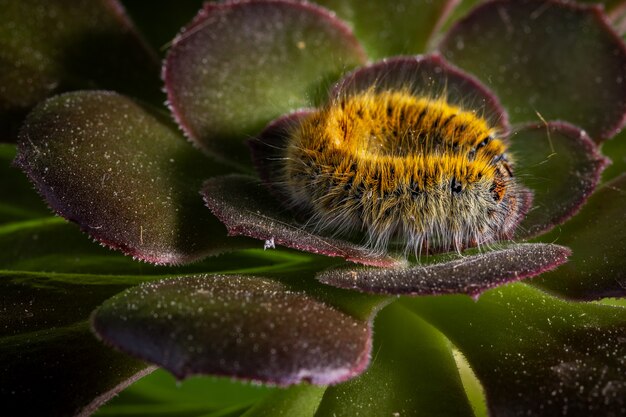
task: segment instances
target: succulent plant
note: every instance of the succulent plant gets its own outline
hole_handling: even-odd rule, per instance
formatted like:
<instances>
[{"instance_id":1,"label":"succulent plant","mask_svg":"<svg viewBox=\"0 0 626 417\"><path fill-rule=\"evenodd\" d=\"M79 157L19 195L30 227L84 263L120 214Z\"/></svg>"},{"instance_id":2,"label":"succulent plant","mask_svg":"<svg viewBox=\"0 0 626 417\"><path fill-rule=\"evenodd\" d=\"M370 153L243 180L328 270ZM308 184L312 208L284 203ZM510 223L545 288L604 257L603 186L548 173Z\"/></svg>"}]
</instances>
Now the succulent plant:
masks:
<instances>
[{"instance_id":1,"label":"succulent plant","mask_svg":"<svg viewBox=\"0 0 626 417\"><path fill-rule=\"evenodd\" d=\"M489 416L626 415L626 314L622 297L626 296L626 151L620 131L626 122L626 46L623 41L626 1L570 3L560 0L486 0L317 1L261 0L143 4L113 0L0 0L0 132L1 138L0 266L3 320L0 397L7 415L88 415L131 384L101 415L121 413L128 404L139 404L147 415L275 416ZM439 142L435 158L453 158L455 166L442 174L434 161L415 176L399 174L417 151L404 141L390 152L396 165L384 165L384 180L368 163L381 157L382 142L326 157L326 144L305 140L336 121L340 133L374 126L369 140L410 136ZM167 398L158 384L162 372L131 385L160 366L179 378L208 375L266 384L264 389L203 378L196 396ZM428 228L409 229L417 222L408 204L420 198L451 202ZM438 172L427 185L412 185L428 172ZM409 118L422 131L403 130ZM164 56L159 82L159 47ZM426 202L416 213L430 212Z\"/></svg>"}]
</instances>

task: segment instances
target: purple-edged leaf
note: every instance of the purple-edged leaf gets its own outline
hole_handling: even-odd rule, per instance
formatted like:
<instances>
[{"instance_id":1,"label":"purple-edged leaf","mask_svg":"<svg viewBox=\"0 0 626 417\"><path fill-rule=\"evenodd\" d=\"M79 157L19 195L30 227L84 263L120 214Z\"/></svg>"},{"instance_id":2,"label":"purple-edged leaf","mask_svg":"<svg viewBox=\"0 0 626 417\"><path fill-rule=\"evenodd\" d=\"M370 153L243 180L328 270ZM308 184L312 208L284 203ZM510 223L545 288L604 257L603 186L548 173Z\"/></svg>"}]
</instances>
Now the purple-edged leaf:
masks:
<instances>
[{"instance_id":1,"label":"purple-edged leaf","mask_svg":"<svg viewBox=\"0 0 626 417\"><path fill-rule=\"evenodd\" d=\"M316 384L327 384L340 382L361 372L369 362L371 330L369 322L354 318L302 292L267 278L217 275L165 280L135 287L105 302L93 315L93 326L98 335L107 343L121 350L164 367L180 378L198 374L213 374L285 385L306 381Z\"/></svg>"},{"instance_id":2,"label":"purple-edged leaf","mask_svg":"<svg viewBox=\"0 0 626 417\"><path fill-rule=\"evenodd\" d=\"M375 337L373 350L375 357L367 371L360 376L348 382L327 389L315 417L372 417L391 416L416 417L420 416L437 417L470 417L474 416L460 379L449 341L437 331L395 302L384 309L378 314L374 324Z\"/></svg>"},{"instance_id":3,"label":"purple-edged leaf","mask_svg":"<svg viewBox=\"0 0 626 417\"><path fill-rule=\"evenodd\" d=\"M390 267L398 265L400 261L384 255L372 255L368 249L347 241L322 236L307 230L305 226L298 223L290 214L272 195L268 195L267 190L255 178L237 175L230 175L211 179L205 182L202 192L206 203L215 216L225 224L230 236L242 235L264 240L270 244L281 245L304 251L331 256L343 257L350 261L369 265Z\"/></svg>"},{"instance_id":4,"label":"purple-edged leaf","mask_svg":"<svg viewBox=\"0 0 626 417\"><path fill-rule=\"evenodd\" d=\"M101 88L112 89L151 100L161 101L158 62L155 54L142 42L118 1L114 0L48 0L43 4L38 0L1 0L0 5L0 97L0 140L15 136L24 112L48 96L54 93L82 88Z\"/></svg>"},{"instance_id":5,"label":"purple-edged leaf","mask_svg":"<svg viewBox=\"0 0 626 417\"><path fill-rule=\"evenodd\" d=\"M495 0L481 5L451 29L440 48L446 58L477 76L493 89L506 107L513 122L539 121L540 117L549 120L562 119L582 127L597 141L610 137L624 124L626 112L626 48L623 42L611 29L599 7L577 5L573 2L524 0L515 1Z\"/></svg>"},{"instance_id":6,"label":"purple-edged leaf","mask_svg":"<svg viewBox=\"0 0 626 417\"><path fill-rule=\"evenodd\" d=\"M165 117L125 97L109 92L74 92L52 98L40 105L29 115L21 132L16 163L25 171L51 207L62 216L79 224L82 230L105 245L118 249L137 258L157 264L180 263L198 259L212 253L222 252L228 248L225 230L206 210L198 193L203 179L219 171L221 167L205 158L193 149L167 121Z\"/></svg>"},{"instance_id":7,"label":"purple-edged leaf","mask_svg":"<svg viewBox=\"0 0 626 417\"><path fill-rule=\"evenodd\" d=\"M566 416L622 416L626 407L626 312L625 308L581 303L569 303L522 284L515 284L485 293L477 302L462 296L405 298L401 302L444 333L465 356L484 388L490 417L526 416L543 417Z\"/></svg>"},{"instance_id":8,"label":"purple-edged leaf","mask_svg":"<svg viewBox=\"0 0 626 417\"><path fill-rule=\"evenodd\" d=\"M453 66L437 54L420 56L392 58L355 70L336 85L332 94L336 97L352 94L369 90L373 87L378 91L409 89L417 95L435 96L443 94L447 98L449 103L457 105L470 111L475 111L486 118L492 126L497 127L504 134L509 131L508 117L498 100L489 90L474 77Z\"/></svg>"},{"instance_id":9,"label":"purple-edged leaf","mask_svg":"<svg viewBox=\"0 0 626 417\"><path fill-rule=\"evenodd\" d=\"M342 268L332 269L319 273L316 278L323 283L341 288L357 290L370 293L419 295L466 294L474 297L491 288L537 275L565 263L571 252L568 248L550 244L517 244L506 248L479 254L459 257L453 255L439 256L435 263L404 268Z\"/></svg>"},{"instance_id":10,"label":"purple-edged leaf","mask_svg":"<svg viewBox=\"0 0 626 417\"><path fill-rule=\"evenodd\" d=\"M412 55L422 53L428 48L431 40L444 20L454 7L458 0L400 0L392 2L382 2L378 0L316 0L314 1L336 12L339 17L350 25L367 52L372 59L380 59L391 56L406 55Z\"/></svg>"},{"instance_id":11,"label":"purple-edged leaf","mask_svg":"<svg viewBox=\"0 0 626 417\"><path fill-rule=\"evenodd\" d=\"M600 4L611 17L613 14L626 6L626 2L623 0L576 0L576 2L586 4Z\"/></svg>"},{"instance_id":12,"label":"purple-edged leaf","mask_svg":"<svg viewBox=\"0 0 626 417\"><path fill-rule=\"evenodd\" d=\"M573 252L570 262L558 270L537 278L532 282L544 288L570 298L588 300L610 297L622 297L626 296L626 186L626 174L623 174L614 180L605 184L590 197L576 217L540 239L544 241L553 241L571 247Z\"/></svg>"},{"instance_id":13,"label":"purple-edged leaf","mask_svg":"<svg viewBox=\"0 0 626 417\"><path fill-rule=\"evenodd\" d=\"M247 165L248 153L243 142L251 134L255 134L269 121L288 111L311 104L313 97L326 90L328 83L345 71L365 62L365 54L345 24L323 9L308 4L280 0L270 1L252 0L238 3L232 2L221 4L207 3L191 24L187 26L175 40L166 60L163 72L169 102L175 117L188 136L202 148L241 165Z\"/></svg>"},{"instance_id":14,"label":"purple-edged leaf","mask_svg":"<svg viewBox=\"0 0 626 417\"><path fill-rule=\"evenodd\" d=\"M577 212L594 190L599 180L602 171L609 161L599 153L597 146L585 132L574 126L561 122L552 122L545 124L527 125L518 129L511 137L510 150L516 165L515 173L518 180L534 192L533 207L519 226L517 237L533 236L542 233L567 220Z\"/></svg>"},{"instance_id":15,"label":"purple-edged leaf","mask_svg":"<svg viewBox=\"0 0 626 417\"><path fill-rule=\"evenodd\" d=\"M278 251L263 251L261 242L250 240L251 246L259 248L255 250L241 250L182 266L149 265L135 260L118 252L112 251L94 243L74 225L59 217L50 216L40 219L10 223L0 226L0 270L27 271L39 272L44 271L75 274L73 279L82 280L82 274L157 276L228 271L241 269L242 265L247 265L264 272L274 269L284 269L297 264L310 262L310 255L301 253ZM323 259L317 258L316 263L326 264Z\"/></svg>"}]
</instances>

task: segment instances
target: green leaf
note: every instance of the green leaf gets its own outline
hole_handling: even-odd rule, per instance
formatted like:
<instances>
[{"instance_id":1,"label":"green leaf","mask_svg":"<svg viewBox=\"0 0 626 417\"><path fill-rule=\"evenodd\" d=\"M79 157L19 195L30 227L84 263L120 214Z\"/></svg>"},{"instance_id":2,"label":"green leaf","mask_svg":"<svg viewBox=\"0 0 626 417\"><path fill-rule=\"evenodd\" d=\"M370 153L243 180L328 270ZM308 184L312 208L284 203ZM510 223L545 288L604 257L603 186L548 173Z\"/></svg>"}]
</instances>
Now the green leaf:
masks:
<instances>
[{"instance_id":1,"label":"green leaf","mask_svg":"<svg viewBox=\"0 0 626 417\"><path fill-rule=\"evenodd\" d=\"M541 234L566 221L576 213L595 189L604 167L610 162L598 152L597 147L585 132L574 126L561 122L550 122L545 124L528 125L518 128L511 138L510 149L515 167L515 173L519 181L534 192L533 206L519 226L517 238L525 238Z\"/></svg>"},{"instance_id":2,"label":"green leaf","mask_svg":"<svg viewBox=\"0 0 626 417\"><path fill-rule=\"evenodd\" d=\"M58 217L48 217L29 221L10 223L0 227L0 270L27 271L54 271L58 273L68 273L68 280L74 275L79 281L81 274L111 274L124 276L133 275L158 275L165 276L229 270L244 273L251 271L262 273L268 270L290 270L302 263L310 263L310 257L302 253L282 251L264 251L260 249L243 250L183 266L173 267L157 266L135 261L131 258L96 244L79 231L78 227Z\"/></svg>"},{"instance_id":3,"label":"green leaf","mask_svg":"<svg viewBox=\"0 0 626 417\"><path fill-rule=\"evenodd\" d=\"M4 377L12 383L0 386L0 400L7 415L27 415L66 416L90 412L148 369L147 365L102 345L89 330L87 319L92 310L108 298L125 289L138 283L176 274L213 271L228 272L285 273L309 264L311 258L302 254L279 251L248 250L183 267L169 268L141 263L93 243L73 225L60 218L48 216L21 221L5 223L0 226L0 291L3 295L0 302L0 368ZM38 197L26 182L17 183L1 181L0 191L4 196L5 190L15 190L7 198L19 214L23 206L25 213ZM352 302L345 302L346 309L366 314L368 302L351 298Z\"/></svg>"},{"instance_id":4,"label":"green leaf","mask_svg":"<svg viewBox=\"0 0 626 417\"><path fill-rule=\"evenodd\" d=\"M239 166L249 166L249 153L243 142L247 137L258 132L271 120L284 113L312 104L317 96L325 94L329 84L345 71L365 62L365 56L357 41L345 25L328 12L308 4L279 0L270 2L207 3L194 20L175 39L167 57L163 73L169 102L176 119L190 138L203 149Z\"/></svg>"},{"instance_id":5,"label":"green leaf","mask_svg":"<svg viewBox=\"0 0 626 417\"><path fill-rule=\"evenodd\" d=\"M270 396L242 415L242 417L264 417L268 416L277 417L288 417L292 416L305 417L313 417L316 409L326 388L302 384L298 386L291 387L285 390L279 391Z\"/></svg>"},{"instance_id":6,"label":"green leaf","mask_svg":"<svg viewBox=\"0 0 626 417\"><path fill-rule=\"evenodd\" d=\"M86 319L90 311L103 301L127 286L122 283L109 282L105 285L60 281L51 276L0 272L0 291L3 295L0 305L3 314L0 320L0 368L7 383L0 386L0 400L7 415L32 415L63 416L80 414L87 415L125 386L151 370L146 364L108 349L96 340L91 332Z\"/></svg>"},{"instance_id":7,"label":"green leaf","mask_svg":"<svg viewBox=\"0 0 626 417\"><path fill-rule=\"evenodd\" d=\"M0 201L0 229L4 223L35 219L42 217L49 217L50 211L42 201L41 197L34 192L31 185L24 174L18 168L11 166L16 153L15 146L8 144L0 144L0 190L2 197Z\"/></svg>"},{"instance_id":8,"label":"green leaf","mask_svg":"<svg viewBox=\"0 0 626 417\"><path fill-rule=\"evenodd\" d=\"M599 141L613 136L624 124L626 108L626 45L612 30L603 13L596 7L578 5L574 2L523 0L515 1L497 0L481 4L451 29L439 47L447 59L478 77L497 94L508 111L512 122L536 122L540 119L568 121L586 130L592 138Z\"/></svg>"},{"instance_id":9,"label":"green leaf","mask_svg":"<svg viewBox=\"0 0 626 417\"><path fill-rule=\"evenodd\" d=\"M626 130L623 130L610 140L604 142L601 146L602 154L606 155L611 161L611 162L604 171L602 175L602 182L605 183L610 181L622 174L626 172Z\"/></svg>"},{"instance_id":10,"label":"green leaf","mask_svg":"<svg viewBox=\"0 0 626 417\"><path fill-rule=\"evenodd\" d=\"M44 8L39 0L1 0L0 5L0 96L0 139L15 138L19 123L27 110L45 98L55 93L84 88L102 88L113 89L156 102L162 102L157 57L142 41L119 3L115 0L48 0Z\"/></svg>"},{"instance_id":11,"label":"green leaf","mask_svg":"<svg viewBox=\"0 0 626 417\"><path fill-rule=\"evenodd\" d=\"M397 416L461 417L473 415L456 367L449 343L439 332L396 303L381 310L375 321L375 341L373 350L374 358L370 367L364 374L348 382L327 388L315 417L351 417L356 415L364 417Z\"/></svg>"},{"instance_id":12,"label":"green leaf","mask_svg":"<svg viewBox=\"0 0 626 417\"><path fill-rule=\"evenodd\" d=\"M401 303L429 322L449 338L464 354L484 387L491 417L532 415L537 417L561 415L576 416L601 415L622 415L626 405L626 365L623 360L626 355L626 309L618 307L570 303L547 295L527 285L515 284L486 292L477 302L463 296L404 298Z\"/></svg>"},{"instance_id":13,"label":"green leaf","mask_svg":"<svg viewBox=\"0 0 626 417\"><path fill-rule=\"evenodd\" d=\"M251 405L262 400L278 389L264 386L238 383L227 378L199 377L190 378L184 381L176 381L172 375L163 370L158 370L136 382L98 410L94 417L118 416L182 417L195 417L211 415L215 413L233 413L237 415L243 414Z\"/></svg>"},{"instance_id":14,"label":"green leaf","mask_svg":"<svg viewBox=\"0 0 626 417\"><path fill-rule=\"evenodd\" d=\"M452 25L469 13L472 9L485 0L455 0L451 3L455 3L450 14L449 15L442 26L440 32L443 34L447 33Z\"/></svg>"},{"instance_id":15,"label":"green leaf","mask_svg":"<svg viewBox=\"0 0 626 417\"><path fill-rule=\"evenodd\" d=\"M147 268L144 272L152 273L169 271L172 275L177 270L146 266L101 248L79 234L85 244L110 255L100 259L101 269L106 270L108 263L123 259L138 266L134 271L137 275L122 275L68 274L37 272L0 271L0 291L4 295L0 303L0 310L5 313L0 318L0 368L11 383L0 387L0 400L8 415L39 415L60 416L73 415L85 406L92 410L123 388L124 384L142 375L147 365L102 345L89 330L87 320L89 313L106 299L127 288L142 282L158 279L159 276L141 275L141 266ZM256 251L252 251L249 258L243 254L224 263L214 259L212 269L224 268L221 272L230 272L226 268L245 270L246 265L260 265L258 272L291 270L303 261L302 256ZM83 257L70 252L48 257L47 270L55 267L54 259L71 256L70 260L57 262L70 268L74 256ZM368 303L353 300L352 307L347 303L348 309L364 312ZM84 268L96 270L99 264L93 258ZM206 262L201 267L209 271L212 265Z\"/></svg>"},{"instance_id":16,"label":"green leaf","mask_svg":"<svg viewBox=\"0 0 626 417\"><path fill-rule=\"evenodd\" d=\"M622 297L626 295L626 257L624 257L626 237L626 174L622 174L612 181L605 184L591 196L578 215L564 225L541 237L541 241L554 241L571 247L573 254L568 263L558 270L546 274L533 280L535 284L563 296L576 299L589 300L607 297Z\"/></svg>"},{"instance_id":17,"label":"green leaf","mask_svg":"<svg viewBox=\"0 0 626 417\"><path fill-rule=\"evenodd\" d=\"M130 0L121 0L122 4L140 32L160 55L164 55L166 48L183 26L190 21L202 6L205 1L201 0L158 1L150 2L149 6L142 2Z\"/></svg>"},{"instance_id":18,"label":"green leaf","mask_svg":"<svg viewBox=\"0 0 626 417\"><path fill-rule=\"evenodd\" d=\"M69 93L49 99L29 115L21 132L16 163L25 171L40 193L57 213L79 224L82 230L102 243L137 258L157 264L178 264L200 259L208 255L223 252L242 243L234 239L227 239L224 227L204 208L198 192L204 179L225 169L207 160L187 143L164 116L125 97L112 92L91 91Z\"/></svg>"},{"instance_id":19,"label":"green leaf","mask_svg":"<svg viewBox=\"0 0 626 417\"><path fill-rule=\"evenodd\" d=\"M455 1L445 0L402 0L391 2L383 2L376 0L315 0L315 2L332 10L342 19L350 25L371 59L376 60L391 56L420 54L429 49L431 41L443 22L454 6Z\"/></svg>"}]
</instances>

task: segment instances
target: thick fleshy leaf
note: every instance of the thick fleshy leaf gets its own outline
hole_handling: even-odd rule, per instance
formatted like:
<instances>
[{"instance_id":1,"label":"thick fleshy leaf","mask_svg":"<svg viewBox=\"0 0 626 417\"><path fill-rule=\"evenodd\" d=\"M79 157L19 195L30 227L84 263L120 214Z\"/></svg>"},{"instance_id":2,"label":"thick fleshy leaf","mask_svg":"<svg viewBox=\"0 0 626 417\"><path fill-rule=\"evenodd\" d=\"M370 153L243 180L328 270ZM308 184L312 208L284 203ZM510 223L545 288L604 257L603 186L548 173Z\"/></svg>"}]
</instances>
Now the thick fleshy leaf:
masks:
<instances>
[{"instance_id":1,"label":"thick fleshy leaf","mask_svg":"<svg viewBox=\"0 0 626 417\"><path fill-rule=\"evenodd\" d=\"M90 311L104 300L128 286L128 282L116 282L110 280L105 284L106 278L81 282L59 279L53 274L33 274L4 272L0 272L0 291L3 295L0 301L0 367L4 383L0 385L0 400L3 414L14 416L32 416L39 415L54 416L89 415L101 404L138 378L152 370L144 363L113 351L101 345L90 332L87 320Z\"/></svg>"},{"instance_id":2,"label":"thick fleshy leaf","mask_svg":"<svg viewBox=\"0 0 626 417\"><path fill-rule=\"evenodd\" d=\"M420 295L457 294L466 294L476 297L486 290L501 285L537 275L565 263L571 252L567 247L549 244L516 244L505 248L479 254L459 257L455 255L444 255L435 258L434 263L404 268L343 268L331 269L317 274L317 279L323 283L341 288L354 289L370 293Z\"/></svg>"},{"instance_id":3,"label":"thick fleshy leaf","mask_svg":"<svg viewBox=\"0 0 626 417\"><path fill-rule=\"evenodd\" d=\"M82 230L104 244L146 261L159 264L183 263L198 259L212 253L221 252L237 244L236 240L227 240L224 228L206 210L198 193L202 180L220 171L221 167L193 150L163 117L127 98L114 93L97 91L70 93L52 98L36 108L29 116L21 132L16 163L25 171L51 207L62 216L79 224Z\"/></svg>"},{"instance_id":4,"label":"thick fleshy leaf","mask_svg":"<svg viewBox=\"0 0 626 417\"><path fill-rule=\"evenodd\" d=\"M626 3L622 3L621 7L615 9L610 15L610 19L613 26L617 32L619 34L623 37L626 33Z\"/></svg>"},{"instance_id":5,"label":"thick fleshy leaf","mask_svg":"<svg viewBox=\"0 0 626 417\"><path fill-rule=\"evenodd\" d=\"M603 143L601 147L602 154L606 155L611 160L611 164L607 166L602 175L602 182L608 182L626 172L626 130L623 130L613 138Z\"/></svg>"},{"instance_id":6,"label":"thick fleshy leaf","mask_svg":"<svg viewBox=\"0 0 626 417\"><path fill-rule=\"evenodd\" d=\"M151 265L135 261L129 257L102 247L92 241L75 226L58 217L47 217L40 219L6 224L0 227L0 270L27 271L37 272L48 271L71 274L77 280L81 280L82 274L108 274L126 276L132 275L141 276L169 276L173 275L227 271L248 271L250 267L259 272L292 269L295 265L310 262L311 255L297 252L277 251L262 251L263 242L251 241L258 249L240 250L183 266L173 266ZM315 261L326 266L321 258Z\"/></svg>"},{"instance_id":7,"label":"thick fleshy leaf","mask_svg":"<svg viewBox=\"0 0 626 417\"><path fill-rule=\"evenodd\" d=\"M3 413L13 416L22 415L70 416L81 407L87 413L141 374L134 373L135 365L145 367L142 363L115 352L99 343L88 329L87 320L89 313L104 300L124 289L142 282L168 276L204 271L274 273L297 270L296 275L300 275L302 265L316 265L310 259L311 255L294 252L253 250L240 251L183 267L168 267L147 265L101 247L92 242L73 225L60 218L50 216L3 224L0 231L0 312L0 359L0 371L10 382L0 388L0 397ZM354 293L344 292L343 297L335 291L324 299L334 303L343 299L342 309L366 321L378 300L354 298ZM209 403L201 395L203 406L213 404L215 409L224 408L225 394L220 392L220 403ZM14 189L19 193L36 195L29 184L22 181L23 188ZM12 185L0 180L0 194L12 189ZM203 385L194 392L204 396ZM25 198L24 211L31 206ZM161 405L158 415L166 415ZM16 201L16 207L19 212L22 206ZM231 398L231 404L241 404ZM160 391L158 398L164 401ZM170 414L179 417L182 413Z\"/></svg>"},{"instance_id":8,"label":"thick fleshy leaf","mask_svg":"<svg viewBox=\"0 0 626 417\"><path fill-rule=\"evenodd\" d=\"M0 229L3 224L18 221L23 221L50 216L50 211L41 200L39 196L31 190L31 186L20 170L10 165L16 154L15 146L10 144L0 144Z\"/></svg>"},{"instance_id":9,"label":"thick fleshy leaf","mask_svg":"<svg viewBox=\"0 0 626 417\"><path fill-rule=\"evenodd\" d=\"M438 35L442 36L446 34L452 25L469 13L475 6L486 0L458 0L454 2L454 6L450 14L441 27L440 34Z\"/></svg>"},{"instance_id":10,"label":"thick fleshy leaf","mask_svg":"<svg viewBox=\"0 0 626 417\"><path fill-rule=\"evenodd\" d=\"M550 296L523 284L516 284L487 292L477 302L462 296L404 298L402 303L439 329L462 351L485 389L488 407L492 417L527 416L545 417L562 416L621 416L626 408L626 343L626 309L619 307L569 303Z\"/></svg>"},{"instance_id":11,"label":"thick fleshy leaf","mask_svg":"<svg viewBox=\"0 0 626 417\"><path fill-rule=\"evenodd\" d=\"M516 179L534 191L533 206L519 226L517 236L524 238L542 233L565 221L576 214L597 185L602 171L609 161L598 152L598 148L585 132L574 126L561 122L552 122L544 124L527 125L518 129L511 137L510 150L516 164Z\"/></svg>"},{"instance_id":12,"label":"thick fleshy leaf","mask_svg":"<svg viewBox=\"0 0 626 417\"><path fill-rule=\"evenodd\" d=\"M275 393L243 414L242 417L291 416L306 417L313 417L326 388L303 384L298 386L292 387Z\"/></svg>"},{"instance_id":13,"label":"thick fleshy leaf","mask_svg":"<svg viewBox=\"0 0 626 417\"><path fill-rule=\"evenodd\" d=\"M0 400L7 415L25 415L68 416L84 406L91 410L123 388L125 381L131 382L146 365L113 351L96 340L88 328L87 319L90 312L104 300L130 286L164 276L193 271L218 271L223 273L247 270L270 273L289 271L309 262L305 255L280 251L246 251L213 259L181 268L166 268L143 264L94 244L75 227L57 218L47 226L26 222L10 223L0 230L0 291L3 295L0 306L0 354L0 371L11 383L0 386ZM346 311L363 314L372 308L367 300L355 300L353 296L345 305ZM83 273L60 273L7 271L7 269L51 270ZM336 301L341 298L334 294L332 299Z\"/></svg>"},{"instance_id":14,"label":"thick fleshy leaf","mask_svg":"<svg viewBox=\"0 0 626 417\"><path fill-rule=\"evenodd\" d=\"M307 381L317 384L337 383L362 372L369 361L371 332L369 322L357 319L307 295L269 278L215 275L166 280L135 287L105 302L93 315L93 326L98 335L107 343L133 355L158 364L181 378L196 374L214 374L284 385Z\"/></svg>"},{"instance_id":15,"label":"thick fleshy leaf","mask_svg":"<svg viewBox=\"0 0 626 417\"><path fill-rule=\"evenodd\" d=\"M610 16L622 9L626 6L626 2L623 0L575 0L579 3L594 4L600 4L609 15Z\"/></svg>"},{"instance_id":16,"label":"thick fleshy leaf","mask_svg":"<svg viewBox=\"0 0 626 417\"><path fill-rule=\"evenodd\" d=\"M108 88L156 101L162 101L158 74L158 61L155 54L142 42L120 4L115 0L48 0L44 7L39 0L1 0L0 5L0 95L0 140L14 137L25 111L53 93L82 88Z\"/></svg>"},{"instance_id":17,"label":"thick fleshy leaf","mask_svg":"<svg viewBox=\"0 0 626 417\"><path fill-rule=\"evenodd\" d=\"M315 0L315 2L329 8L350 25L358 38L362 43L369 57L373 59L380 59L391 56L420 54L427 50L433 37L445 19L455 6L456 0L402 0L391 2L382 2L378 0Z\"/></svg>"},{"instance_id":18,"label":"thick fleshy leaf","mask_svg":"<svg viewBox=\"0 0 626 417\"><path fill-rule=\"evenodd\" d=\"M7 176L0 177L0 193L3 197L2 211L6 206L11 209L1 213L11 214L5 223L0 224L0 270L25 271L51 271L74 274L72 279L81 280L81 274L140 275L167 275L230 271L246 271L248 267L242 265L254 266L254 271L261 272L292 269L295 265L309 262L310 254L282 251L262 251L262 242L250 241L257 249L242 250L179 267L151 265L134 261L118 252L114 252L94 243L74 225L61 218L49 214L49 210L21 172L15 168L9 167L7 159ZM14 145L0 145L0 152L6 149L11 151L6 156L14 155ZM10 217L17 221L8 222Z\"/></svg>"},{"instance_id":19,"label":"thick fleshy leaf","mask_svg":"<svg viewBox=\"0 0 626 417\"><path fill-rule=\"evenodd\" d=\"M440 47L445 57L478 77L495 91L509 112L512 122L520 122L562 119L582 127L597 141L610 137L624 124L626 111L626 48L623 42L611 29L599 7L578 5L573 2L524 0L516 1L495 0L481 5L451 29Z\"/></svg>"},{"instance_id":20,"label":"thick fleshy leaf","mask_svg":"<svg viewBox=\"0 0 626 417\"><path fill-rule=\"evenodd\" d=\"M130 386L98 410L94 417L135 417L140 416L163 417L207 417L221 412L228 416L240 416L254 404L264 400L274 393L283 390L279 388L243 383L238 383L228 378L204 377L190 378L184 381L178 381L165 370L159 369Z\"/></svg>"},{"instance_id":21,"label":"thick fleshy leaf","mask_svg":"<svg viewBox=\"0 0 626 417\"><path fill-rule=\"evenodd\" d=\"M255 179L251 177L235 175L212 178L205 182L202 192L207 205L214 215L224 223L232 236L242 235L264 240L267 247L281 245L309 252L345 258L350 261L375 266L397 266L401 261L382 255L373 255L370 250L347 241L322 236L309 231L302 225L295 221L286 209L280 206L279 202Z\"/></svg>"},{"instance_id":22,"label":"thick fleshy leaf","mask_svg":"<svg viewBox=\"0 0 626 417\"><path fill-rule=\"evenodd\" d=\"M345 71L365 62L365 54L345 24L323 9L307 4L281 0L271 1L252 0L238 3L232 2L221 4L209 3L175 40L167 58L163 72L169 102L175 117L188 136L202 148L240 165L247 165L249 154L243 142L249 135L257 133L269 121L286 112L310 104L316 95L327 90L328 83Z\"/></svg>"},{"instance_id":23,"label":"thick fleshy leaf","mask_svg":"<svg viewBox=\"0 0 626 417\"><path fill-rule=\"evenodd\" d=\"M492 126L498 128L502 134L506 134L509 130L508 118L497 97L475 78L450 64L438 54L420 56L392 58L355 70L336 85L332 94L335 98L369 90L373 87L377 91L397 90L408 89L418 95L425 95L429 97L444 95L450 104L457 105L469 111L474 111L486 118Z\"/></svg>"},{"instance_id":24,"label":"thick fleshy leaf","mask_svg":"<svg viewBox=\"0 0 626 417\"><path fill-rule=\"evenodd\" d=\"M375 320L375 341L374 345L375 359L364 374L348 382L327 389L315 417L372 417L389 416L470 417L474 415L468 401L447 339L429 325L413 315L404 308L395 303L382 310Z\"/></svg>"},{"instance_id":25,"label":"thick fleshy leaf","mask_svg":"<svg viewBox=\"0 0 626 417\"><path fill-rule=\"evenodd\" d=\"M603 185L588 201L577 216L559 228L540 238L544 241L553 241L571 247L573 252L570 262L558 270L536 278L533 282L544 288L570 298L588 300L606 297L626 297L626 261L625 252L626 232L626 173L610 182Z\"/></svg>"}]
</instances>

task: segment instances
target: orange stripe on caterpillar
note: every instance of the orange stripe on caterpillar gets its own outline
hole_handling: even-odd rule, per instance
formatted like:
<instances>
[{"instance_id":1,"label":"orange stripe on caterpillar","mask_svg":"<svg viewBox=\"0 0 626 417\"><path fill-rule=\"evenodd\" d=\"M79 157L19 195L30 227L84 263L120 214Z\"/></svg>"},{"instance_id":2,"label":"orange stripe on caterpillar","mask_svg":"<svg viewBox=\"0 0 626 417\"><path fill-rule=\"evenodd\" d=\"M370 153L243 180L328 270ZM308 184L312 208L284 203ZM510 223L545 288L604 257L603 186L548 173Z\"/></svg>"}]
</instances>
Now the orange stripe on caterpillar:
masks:
<instances>
[{"instance_id":1,"label":"orange stripe on caterpillar","mask_svg":"<svg viewBox=\"0 0 626 417\"><path fill-rule=\"evenodd\" d=\"M340 234L356 231L365 232L368 244L377 252L386 251L391 244L399 244L406 253L413 252L417 255L429 251L460 250L510 236L516 224L510 220L521 218L528 206L516 202L527 202L526 191L514 181L511 165L505 155L506 143L498 137L496 128L489 126L487 120L470 111L448 104L444 97L434 98L414 95L408 91L376 91L372 89L335 100L310 115L291 131L281 164L281 187L293 207L309 215L311 224L320 230Z\"/></svg>"}]
</instances>

